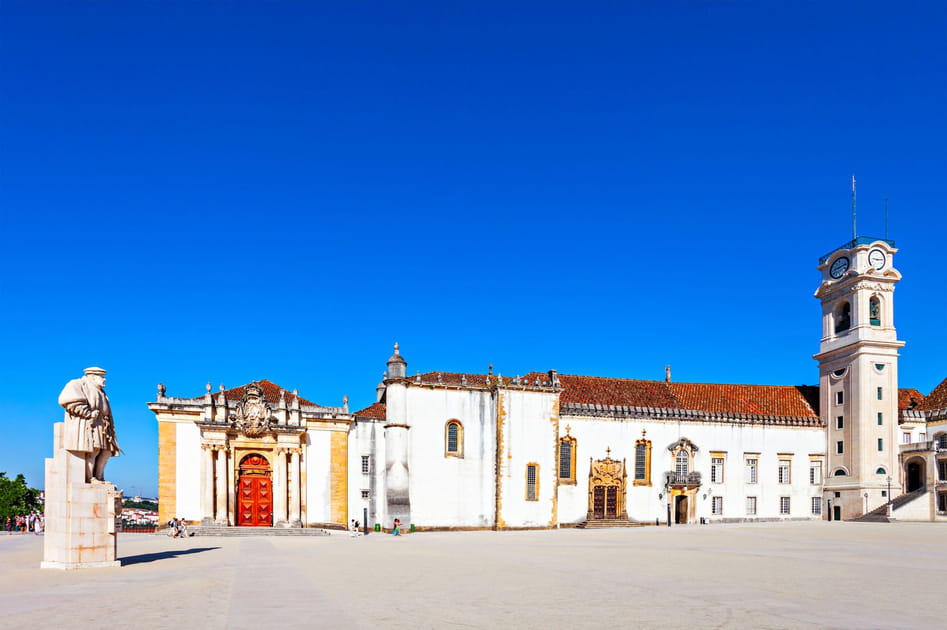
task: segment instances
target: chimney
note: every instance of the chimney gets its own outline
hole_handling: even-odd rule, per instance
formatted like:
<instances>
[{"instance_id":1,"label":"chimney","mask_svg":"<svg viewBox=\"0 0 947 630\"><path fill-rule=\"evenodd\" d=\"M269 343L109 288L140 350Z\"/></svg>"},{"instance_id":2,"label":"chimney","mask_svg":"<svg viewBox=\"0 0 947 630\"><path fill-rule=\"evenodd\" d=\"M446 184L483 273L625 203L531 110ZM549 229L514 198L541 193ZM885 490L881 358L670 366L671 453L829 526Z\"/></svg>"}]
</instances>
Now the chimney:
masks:
<instances>
[{"instance_id":1,"label":"chimney","mask_svg":"<svg viewBox=\"0 0 947 630\"><path fill-rule=\"evenodd\" d=\"M665 379L666 383L670 383L672 382L671 373L671 366L666 364L665 369L665 374L666 372Z\"/></svg>"}]
</instances>

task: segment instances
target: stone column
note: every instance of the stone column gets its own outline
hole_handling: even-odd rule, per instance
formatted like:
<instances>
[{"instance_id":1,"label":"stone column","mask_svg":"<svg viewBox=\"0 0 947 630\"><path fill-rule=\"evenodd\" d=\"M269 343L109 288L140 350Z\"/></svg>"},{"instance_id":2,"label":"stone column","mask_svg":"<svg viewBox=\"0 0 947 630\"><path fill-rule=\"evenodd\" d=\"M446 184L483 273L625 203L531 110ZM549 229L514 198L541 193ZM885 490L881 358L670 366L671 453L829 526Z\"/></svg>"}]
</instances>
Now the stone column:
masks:
<instances>
[{"instance_id":1,"label":"stone column","mask_svg":"<svg viewBox=\"0 0 947 630\"><path fill-rule=\"evenodd\" d=\"M217 450L216 480L217 484L216 491L216 500L215 519L217 524L223 526L228 526L229 524L227 509L228 507L227 496L228 498L227 451L225 446L219 446Z\"/></svg>"},{"instance_id":2,"label":"stone column","mask_svg":"<svg viewBox=\"0 0 947 630\"><path fill-rule=\"evenodd\" d=\"M285 448L277 448L275 452L276 458L274 473L274 526L284 527L288 527L287 516L287 469L286 452Z\"/></svg>"},{"instance_id":3,"label":"stone column","mask_svg":"<svg viewBox=\"0 0 947 630\"><path fill-rule=\"evenodd\" d=\"M202 449L201 464L202 468L201 507L201 524L212 524L214 517L214 468L213 453L211 445L207 444L202 444Z\"/></svg>"},{"instance_id":4,"label":"stone column","mask_svg":"<svg viewBox=\"0 0 947 630\"><path fill-rule=\"evenodd\" d=\"M295 527L302 527L300 493L301 489L300 478L300 449L293 449L290 453L290 471L292 478L289 489L290 503L289 516L290 526Z\"/></svg>"}]
</instances>

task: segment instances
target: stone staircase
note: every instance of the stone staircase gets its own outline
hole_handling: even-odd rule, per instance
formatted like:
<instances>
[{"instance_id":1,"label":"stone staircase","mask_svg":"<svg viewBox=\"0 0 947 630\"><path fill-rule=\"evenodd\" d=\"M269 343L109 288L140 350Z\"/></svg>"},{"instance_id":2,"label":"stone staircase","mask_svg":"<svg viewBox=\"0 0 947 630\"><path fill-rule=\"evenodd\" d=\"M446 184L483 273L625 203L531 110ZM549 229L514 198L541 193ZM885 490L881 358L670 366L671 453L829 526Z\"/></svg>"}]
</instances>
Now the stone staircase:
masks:
<instances>
[{"instance_id":1,"label":"stone staircase","mask_svg":"<svg viewBox=\"0 0 947 630\"><path fill-rule=\"evenodd\" d=\"M895 520L893 516L887 517L887 504L883 504L877 508L863 515L850 520L856 522L891 522ZM892 514L897 509L902 506L927 493L926 488L922 487L914 491L900 495L891 501Z\"/></svg>"},{"instance_id":2,"label":"stone staircase","mask_svg":"<svg viewBox=\"0 0 947 630\"><path fill-rule=\"evenodd\" d=\"M637 522L626 519L597 519L593 520L587 520L575 526L579 529L597 529L626 527L641 527L645 525L644 523Z\"/></svg>"},{"instance_id":3,"label":"stone staircase","mask_svg":"<svg viewBox=\"0 0 947 630\"><path fill-rule=\"evenodd\" d=\"M189 534L197 536L238 537L261 536L330 536L329 531L319 528L292 528L270 527L231 527L195 525L187 528ZM158 532L164 534L168 533L166 528Z\"/></svg>"}]
</instances>

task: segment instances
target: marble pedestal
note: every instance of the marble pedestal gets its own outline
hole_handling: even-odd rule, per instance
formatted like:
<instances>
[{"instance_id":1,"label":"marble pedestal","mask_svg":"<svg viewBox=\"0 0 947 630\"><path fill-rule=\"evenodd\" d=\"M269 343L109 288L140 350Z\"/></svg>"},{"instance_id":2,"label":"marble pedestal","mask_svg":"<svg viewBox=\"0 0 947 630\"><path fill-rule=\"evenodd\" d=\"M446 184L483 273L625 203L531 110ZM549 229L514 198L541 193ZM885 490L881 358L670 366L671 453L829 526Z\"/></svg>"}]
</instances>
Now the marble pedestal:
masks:
<instances>
[{"instance_id":1,"label":"marble pedestal","mask_svg":"<svg viewBox=\"0 0 947 630\"><path fill-rule=\"evenodd\" d=\"M44 558L40 568L73 569L120 566L117 556L116 520L121 511L122 494L114 485L103 481L85 482L85 459L82 455L66 451L63 447L64 422L54 424L54 457L46 459L45 474L45 523Z\"/></svg>"}]
</instances>

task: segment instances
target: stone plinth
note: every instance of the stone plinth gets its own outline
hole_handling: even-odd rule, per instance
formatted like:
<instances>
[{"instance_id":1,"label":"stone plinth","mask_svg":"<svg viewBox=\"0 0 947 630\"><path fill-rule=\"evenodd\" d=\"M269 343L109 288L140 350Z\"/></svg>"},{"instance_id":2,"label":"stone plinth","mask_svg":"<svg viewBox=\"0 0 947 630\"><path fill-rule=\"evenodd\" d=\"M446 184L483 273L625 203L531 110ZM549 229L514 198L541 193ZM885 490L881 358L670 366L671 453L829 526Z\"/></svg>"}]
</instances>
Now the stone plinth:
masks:
<instances>
[{"instance_id":1,"label":"stone plinth","mask_svg":"<svg viewBox=\"0 0 947 630\"><path fill-rule=\"evenodd\" d=\"M116 519L121 512L122 493L112 484L102 481L85 482L85 458L81 455L63 449L64 422L54 424L54 457L46 459L45 476L45 523L44 558L40 568L73 569L120 566L117 555Z\"/></svg>"}]
</instances>

